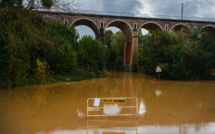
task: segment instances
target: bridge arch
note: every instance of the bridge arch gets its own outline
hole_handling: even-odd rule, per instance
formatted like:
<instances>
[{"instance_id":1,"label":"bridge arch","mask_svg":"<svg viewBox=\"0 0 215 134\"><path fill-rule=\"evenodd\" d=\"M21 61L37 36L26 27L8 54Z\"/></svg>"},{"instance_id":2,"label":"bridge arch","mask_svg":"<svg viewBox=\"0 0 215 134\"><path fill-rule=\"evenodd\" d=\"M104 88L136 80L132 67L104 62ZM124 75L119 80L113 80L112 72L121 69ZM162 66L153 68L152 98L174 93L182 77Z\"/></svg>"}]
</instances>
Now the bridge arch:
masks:
<instances>
[{"instance_id":1,"label":"bridge arch","mask_svg":"<svg viewBox=\"0 0 215 134\"><path fill-rule=\"evenodd\" d=\"M133 47L134 48L138 47L138 41L135 42L136 37L133 37L133 32L132 28L130 24L122 20L114 20L110 22L105 26L105 29L112 26L115 27L119 28L124 34L125 38L124 45L124 63L125 71L130 71L135 70L130 66L136 64L134 65L138 66L138 63L132 63L133 59L137 57L132 56L135 54L138 55L138 51L134 51Z\"/></svg>"},{"instance_id":2,"label":"bridge arch","mask_svg":"<svg viewBox=\"0 0 215 134\"><path fill-rule=\"evenodd\" d=\"M180 24L177 24L173 26L172 27L170 30L171 31L172 30L179 31L183 28L185 28L191 31L192 31L192 30L190 26L183 23L178 23Z\"/></svg>"},{"instance_id":3,"label":"bridge arch","mask_svg":"<svg viewBox=\"0 0 215 134\"><path fill-rule=\"evenodd\" d=\"M72 25L77 26L82 25L87 26L92 29L94 33L96 38L98 38L99 34L99 32L98 28L96 24L93 20L86 18L80 18L76 20L71 23L70 28Z\"/></svg>"},{"instance_id":4,"label":"bridge arch","mask_svg":"<svg viewBox=\"0 0 215 134\"><path fill-rule=\"evenodd\" d=\"M105 29L112 26L115 27L119 28L124 34L124 35L126 39L131 37L133 35L132 28L128 23L122 20L114 20L110 22L105 26Z\"/></svg>"},{"instance_id":5,"label":"bridge arch","mask_svg":"<svg viewBox=\"0 0 215 134\"><path fill-rule=\"evenodd\" d=\"M213 25L208 25L204 26L201 30L201 31L205 31L203 30L207 31L212 34L212 36L215 40L215 26Z\"/></svg>"},{"instance_id":6,"label":"bridge arch","mask_svg":"<svg viewBox=\"0 0 215 134\"><path fill-rule=\"evenodd\" d=\"M149 21L151 22L147 22L143 24L139 27L138 31L142 29L140 28L146 28L144 29L155 31L159 30L163 30L162 26L159 24L155 22Z\"/></svg>"}]
</instances>

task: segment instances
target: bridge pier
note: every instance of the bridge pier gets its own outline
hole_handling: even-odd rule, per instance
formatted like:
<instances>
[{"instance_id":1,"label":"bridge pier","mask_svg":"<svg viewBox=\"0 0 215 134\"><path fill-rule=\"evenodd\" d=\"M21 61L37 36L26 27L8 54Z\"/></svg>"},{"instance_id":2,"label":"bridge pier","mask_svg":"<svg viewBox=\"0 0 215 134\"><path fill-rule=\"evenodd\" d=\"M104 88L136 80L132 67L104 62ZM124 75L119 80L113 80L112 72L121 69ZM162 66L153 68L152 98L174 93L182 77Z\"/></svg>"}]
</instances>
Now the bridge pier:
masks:
<instances>
[{"instance_id":1,"label":"bridge pier","mask_svg":"<svg viewBox=\"0 0 215 134\"><path fill-rule=\"evenodd\" d=\"M103 47L105 47L105 37L104 30L105 29L101 28L97 39L102 42Z\"/></svg>"},{"instance_id":2,"label":"bridge pier","mask_svg":"<svg viewBox=\"0 0 215 134\"><path fill-rule=\"evenodd\" d=\"M137 72L138 70L138 37L136 36L134 36L130 38L126 40L125 39L124 48L124 68L126 72Z\"/></svg>"}]
</instances>

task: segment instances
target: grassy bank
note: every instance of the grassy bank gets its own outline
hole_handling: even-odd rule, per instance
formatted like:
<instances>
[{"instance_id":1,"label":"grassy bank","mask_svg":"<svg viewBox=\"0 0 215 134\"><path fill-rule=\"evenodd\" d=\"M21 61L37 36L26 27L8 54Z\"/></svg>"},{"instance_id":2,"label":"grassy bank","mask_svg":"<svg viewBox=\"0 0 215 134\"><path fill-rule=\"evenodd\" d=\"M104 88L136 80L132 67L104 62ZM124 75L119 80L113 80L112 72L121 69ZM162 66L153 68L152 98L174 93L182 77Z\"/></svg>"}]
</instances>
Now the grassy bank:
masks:
<instances>
[{"instance_id":1,"label":"grassy bank","mask_svg":"<svg viewBox=\"0 0 215 134\"><path fill-rule=\"evenodd\" d=\"M38 84L48 84L53 83L66 82L79 81L89 79L96 78L100 78L109 77L111 75L108 71L104 70L99 73L97 74L93 73L95 72L84 71L76 73L66 74L62 75L64 74L51 74L41 79L40 79L33 77L28 77L30 78L23 82L21 83L23 84L18 86L22 86Z\"/></svg>"}]
</instances>

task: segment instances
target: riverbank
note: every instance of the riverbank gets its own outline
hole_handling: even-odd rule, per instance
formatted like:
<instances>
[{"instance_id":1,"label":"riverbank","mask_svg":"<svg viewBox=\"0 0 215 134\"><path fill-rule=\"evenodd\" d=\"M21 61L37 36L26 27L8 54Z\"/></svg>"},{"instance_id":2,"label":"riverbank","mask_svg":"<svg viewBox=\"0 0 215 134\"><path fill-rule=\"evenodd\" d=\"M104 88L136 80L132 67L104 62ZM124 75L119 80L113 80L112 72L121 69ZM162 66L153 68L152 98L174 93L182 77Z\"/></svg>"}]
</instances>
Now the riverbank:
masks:
<instances>
[{"instance_id":1,"label":"riverbank","mask_svg":"<svg viewBox=\"0 0 215 134\"><path fill-rule=\"evenodd\" d=\"M78 73L72 74L58 75L54 75L54 74L47 77L48 81L48 83L51 83L66 82L79 81L88 79L97 78L102 78L106 77L111 76L111 73L106 70L104 70L102 71L97 74L93 72L83 71Z\"/></svg>"},{"instance_id":2,"label":"riverbank","mask_svg":"<svg viewBox=\"0 0 215 134\"><path fill-rule=\"evenodd\" d=\"M42 79L39 79L35 77L29 77L18 86L14 86L10 85L7 87L3 87L4 83L1 82L0 85L0 89L7 88L19 87L26 86L40 85L45 84L57 83L64 82L71 82L84 80L91 79L103 78L111 76L111 73L106 70L101 71L97 73L88 71L84 71L82 70L80 71L75 73L65 74L51 74L47 76Z\"/></svg>"}]
</instances>

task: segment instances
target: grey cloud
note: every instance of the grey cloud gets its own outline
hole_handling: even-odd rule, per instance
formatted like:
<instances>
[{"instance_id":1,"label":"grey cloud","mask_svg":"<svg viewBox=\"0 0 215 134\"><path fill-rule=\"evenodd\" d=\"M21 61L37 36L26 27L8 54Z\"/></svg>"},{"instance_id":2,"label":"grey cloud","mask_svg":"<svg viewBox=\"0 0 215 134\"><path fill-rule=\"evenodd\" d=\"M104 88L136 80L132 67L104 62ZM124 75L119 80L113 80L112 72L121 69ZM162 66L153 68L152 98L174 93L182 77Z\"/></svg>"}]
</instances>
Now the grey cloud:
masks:
<instances>
[{"instance_id":1,"label":"grey cloud","mask_svg":"<svg viewBox=\"0 0 215 134\"><path fill-rule=\"evenodd\" d=\"M176 2L169 0L170 1L158 0L155 2L150 1L146 0L144 3L148 3L148 4L151 8L151 12L152 14L161 15L178 16L182 15L181 14L181 4L186 2L185 0L181 1L174 1ZM188 7L184 8L184 14L185 16L194 17L201 17L203 16L210 17L208 16L213 17L215 13L214 12L213 8L215 5L215 1L209 0L205 1L195 0L189 0L189 4ZM144 0L138 0L140 1L144 1Z\"/></svg>"},{"instance_id":2,"label":"grey cloud","mask_svg":"<svg viewBox=\"0 0 215 134\"><path fill-rule=\"evenodd\" d=\"M120 12L139 13L141 10L141 14L148 13L159 15L180 16L181 14L181 3L185 3L189 1L189 6L184 9L184 16L195 17L206 17L204 18L211 17L209 18L215 17L215 9L214 11L215 4L215 0L165 0L80 0L78 1L84 4L79 9L86 10L109 11L114 12Z\"/></svg>"},{"instance_id":3,"label":"grey cloud","mask_svg":"<svg viewBox=\"0 0 215 134\"><path fill-rule=\"evenodd\" d=\"M184 10L184 16L190 17L211 18L215 18L215 0L76 0L79 2L83 4L80 8L82 10L94 10L99 11L120 12L136 13L147 14L162 15L173 16L181 16L181 4L189 1L189 5ZM81 29L80 28L80 32L85 30Z\"/></svg>"},{"instance_id":4,"label":"grey cloud","mask_svg":"<svg viewBox=\"0 0 215 134\"><path fill-rule=\"evenodd\" d=\"M136 7L136 4L138 3L127 2L123 2L119 0L114 0L116 1L112 0L80 0L78 1L84 4L80 7L80 9L85 10L93 10L102 11L119 12L133 12Z\"/></svg>"}]
</instances>

